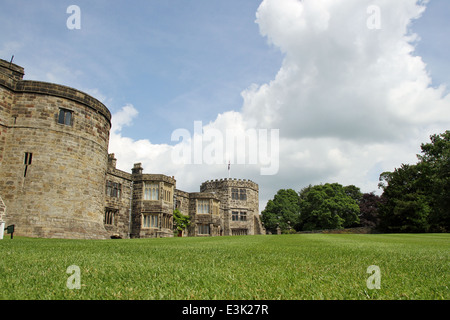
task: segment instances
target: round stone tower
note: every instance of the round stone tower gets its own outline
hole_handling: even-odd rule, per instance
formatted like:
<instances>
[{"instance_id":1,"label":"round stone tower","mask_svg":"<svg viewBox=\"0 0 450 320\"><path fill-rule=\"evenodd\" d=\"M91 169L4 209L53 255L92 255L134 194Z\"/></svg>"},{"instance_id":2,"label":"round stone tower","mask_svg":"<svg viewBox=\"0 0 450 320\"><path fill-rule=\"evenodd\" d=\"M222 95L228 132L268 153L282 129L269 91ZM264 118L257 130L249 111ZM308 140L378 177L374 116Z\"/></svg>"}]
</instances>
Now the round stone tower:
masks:
<instances>
[{"instance_id":1,"label":"round stone tower","mask_svg":"<svg viewBox=\"0 0 450 320\"><path fill-rule=\"evenodd\" d=\"M15 224L15 233L22 236L56 238L101 239L109 238L103 223L105 188L105 176L107 168L109 134L111 125L111 114L103 104L89 95L69 87L43 82L23 80L23 68L0 59L0 194L8 209L5 219L7 225Z\"/></svg>"}]
</instances>

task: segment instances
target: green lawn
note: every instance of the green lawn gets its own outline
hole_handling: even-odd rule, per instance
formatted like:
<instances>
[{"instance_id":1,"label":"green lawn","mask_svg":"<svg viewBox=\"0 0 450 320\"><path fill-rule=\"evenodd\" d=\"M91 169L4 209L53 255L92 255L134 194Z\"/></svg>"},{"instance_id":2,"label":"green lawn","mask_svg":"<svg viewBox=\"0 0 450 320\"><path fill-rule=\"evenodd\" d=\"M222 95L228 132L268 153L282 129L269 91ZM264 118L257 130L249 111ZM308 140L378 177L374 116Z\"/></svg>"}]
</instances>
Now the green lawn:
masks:
<instances>
[{"instance_id":1,"label":"green lawn","mask_svg":"<svg viewBox=\"0 0 450 320\"><path fill-rule=\"evenodd\" d=\"M0 243L0 299L208 299L242 300L253 299L268 300L321 299L450 299L449 283L450 263L450 234L363 235L341 234L302 234L298 235L244 236L234 237L149 239L117 240L71 240L15 238L11 241L7 235ZM370 276L366 269L372 265L379 266L381 275L381 289L368 289L366 282ZM81 289L68 289L66 283L71 274L65 272L70 265L80 266Z\"/></svg>"}]
</instances>

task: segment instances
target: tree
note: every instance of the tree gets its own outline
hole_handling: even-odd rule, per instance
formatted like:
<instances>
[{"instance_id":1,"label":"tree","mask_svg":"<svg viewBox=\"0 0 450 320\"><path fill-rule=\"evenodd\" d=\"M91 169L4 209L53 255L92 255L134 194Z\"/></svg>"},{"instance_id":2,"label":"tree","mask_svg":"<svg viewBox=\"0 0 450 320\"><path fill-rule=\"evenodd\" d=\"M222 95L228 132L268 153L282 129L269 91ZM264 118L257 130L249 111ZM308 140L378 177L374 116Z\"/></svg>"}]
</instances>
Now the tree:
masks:
<instances>
[{"instance_id":1,"label":"tree","mask_svg":"<svg viewBox=\"0 0 450 320\"><path fill-rule=\"evenodd\" d=\"M181 232L190 226L191 222L191 218L189 216L185 215L184 215L177 209L176 209L173 211L174 227L178 232L179 233Z\"/></svg>"},{"instance_id":2,"label":"tree","mask_svg":"<svg viewBox=\"0 0 450 320\"><path fill-rule=\"evenodd\" d=\"M396 169L392 172L385 172L381 174L379 187L383 189L383 197L387 200L380 208L380 226L382 231L397 232L448 232L450 228L450 131L446 131L444 134L430 136L431 143L421 145L422 155L417 155L419 162L414 165L402 164L400 168Z\"/></svg>"},{"instance_id":3,"label":"tree","mask_svg":"<svg viewBox=\"0 0 450 320\"><path fill-rule=\"evenodd\" d=\"M429 179L429 193L428 194L431 200L432 209L429 217L430 231L437 232L435 231L450 232L450 132L448 129L445 133L438 135L433 135L430 137L431 143L421 145L422 155L418 155L419 162L423 169L422 169Z\"/></svg>"},{"instance_id":4,"label":"tree","mask_svg":"<svg viewBox=\"0 0 450 320\"><path fill-rule=\"evenodd\" d=\"M426 232L428 228L427 222L430 211L429 199L426 194L426 187L427 183L420 171L420 167L416 165L407 165L403 164L400 168L394 170L394 172L385 172L381 174L379 186L383 189L383 195L386 199L386 203L381 206L379 215L380 221L380 230L386 232Z\"/></svg>"},{"instance_id":5,"label":"tree","mask_svg":"<svg viewBox=\"0 0 450 320\"><path fill-rule=\"evenodd\" d=\"M355 202L359 204L362 199L363 195L360 190L361 189L353 185L348 185L350 186L345 186L343 187L345 194L349 196L353 199L355 200Z\"/></svg>"},{"instance_id":6,"label":"tree","mask_svg":"<svg viewBox=\"0 0 450 320\"><path fill-rule=\"evenodd\" d=\"M349 193L356 195L357 188L353 186L347 189L338 183L328 184L323 185L309 186L303 189L300 193L300 226L302 230L333 229L338 229L355 226L359 223L359 207L355 200Z\"/></svg>"},{"instance_id":7,"label":"tree","mask_svg":"<svg viewBox=\"0 0 450 320\"><path fill-rule=\"evenodd\" d=\"M293 227L295 230L298 226L299 218L299 198L297 192L292 189L280 189L275 196L273 200L269 200L265 208L262 212L262 221L266 230L275 233L278 225L283 231Z\"/></svg>"},{"instance_id":8,"label":"tree","mask_svg":"<svg viewBox=\"0 0 450 320\"><path fill-rule=\"evenodd\" d=\"M379 196L372 192L373 193L365 193L363 194L359 203L360 213L360 222L361 226L365 227L376 228L379 223L379 219L378 214L380 206L384 203L384 197Z\"/></svg>"}]
</instances>

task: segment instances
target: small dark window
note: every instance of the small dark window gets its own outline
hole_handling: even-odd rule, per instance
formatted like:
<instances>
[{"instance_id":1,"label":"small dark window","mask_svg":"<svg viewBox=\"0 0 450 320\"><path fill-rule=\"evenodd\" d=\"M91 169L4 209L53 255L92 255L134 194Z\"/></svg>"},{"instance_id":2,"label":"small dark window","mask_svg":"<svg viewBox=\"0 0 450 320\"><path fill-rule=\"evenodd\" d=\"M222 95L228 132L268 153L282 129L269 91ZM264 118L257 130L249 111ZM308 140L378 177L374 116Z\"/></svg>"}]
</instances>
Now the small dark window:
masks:
<instances>
[{"instance_id":1,"label":"small dark window","mask_svg":"<svg viewBox=\"0 0 450 320\"><path fill-rule=\"evenodd\" d=\"M206 224L199 224L198 227L198 234L205 235L211 234L210 233L210 226Z\"/></svg>"},{"instance_id":2,"label":"small dark window","mask_svg":"<svg viewBox=\"0 0 450 320\"><path fill-rule=\"evenodd\" d=\"M104 224L109 225L114 225L116 224L117 212L119 211L111 209L106 209L105 212L104 220Z\"/></svg>"},{"instance_id":3,"label":"small dark window","mask_svg":"<svg viewBox=\"0 0 450 320\"><path fill-rule=\"evenodd\" d=\"M106 192L107 196L111 197L120 198L121 191L122 187L121 184L112 182L111 181L107 181L106 188Z\"/></svg>"},{"instance_id":4,"label":"small dark window","mask_svg":"<svg viewBox=\"0 0 450 320\"><path fill-rule=\"evenodd\" d=\"M58 120L59 125L60 124L63 124L69 126L72 124L72 111L64 109L60 109Z\"/></svg>"},{"instance_id":5,"label":"small dark window","mask_svg":"<svg viewBox=\"0 0 450 320\"><path fill-rule=\"evenodd\" d=\"M31 165L32 161L32 153L25 152L27 153L25 153L24 164L27 165Z\"/></svg>"},{"instance_id":6,"label":"small dark window","mask_svg":"<svg viewBox=\"0 0 450 320\"><path fill-rule=\"evenodd\" d=\"M232 199L235 200L239 200L239 190L237 188L233 188L232 191Z\"/></svg>"},{"instance_id":7,"label":"small dark window","mask_svg":"<svg viewBox=\"0 0 450 320\"><path fill-rule=\"evenodd\" d=\"M246 190L245 189L241 189L239 190L240 192L240 200L245 200L243 201L247 200Z\"/></svg>"},{"instance_id":8,"label":"small dark window","mask_svg":"<svg viewBox=\"0 0 450 320\"><path fill-rule=\"evenodd\" d=\"M28 166L32 164L32 153L27 152L25 153L24 162L25 167L24 170L24 177L26 177L28 169Z\"/></svg>"}]
</instances>

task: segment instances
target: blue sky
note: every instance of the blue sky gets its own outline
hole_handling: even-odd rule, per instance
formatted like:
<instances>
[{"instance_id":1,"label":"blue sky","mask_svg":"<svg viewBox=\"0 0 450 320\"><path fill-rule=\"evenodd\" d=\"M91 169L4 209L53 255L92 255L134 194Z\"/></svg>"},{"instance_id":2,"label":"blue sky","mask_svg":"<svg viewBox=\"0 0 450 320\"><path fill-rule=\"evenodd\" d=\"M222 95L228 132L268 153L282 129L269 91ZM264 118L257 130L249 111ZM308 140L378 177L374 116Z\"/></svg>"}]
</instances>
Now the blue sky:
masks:
<instances>
[{"instance_id":1,"label":"blue sky","mask_svg":"<svg viewBox=\"0 0 450 320\"><path fill-rule=\"evenodd\" d=\"M134 126L125 128L123 133L135 139L147 138L156 143L170 143L170 134L174 129L192 124L194 120L213 121L219 112L240 108L242 104L240 92L254 82L262 83L270 80L279 68L283 56L278 50L267 45L266 40L260 36L255 21L255 13L260 2L256 0L238 1L199 0L185 1L15 1L7 0L0 15L4 27L0 47L3 59L8 60L14 54L16 63L25 67L27 79L53 80L77 88L98 89L97 97L105 97L105 103L113 113L129 102L140 111L140 116L134 122ZM81 30L70 30L66 29L66 21L70 15L65 12L70 4L79 5L81 12ZM59 74L60 68L64 68L64 72Z\"/></svg>"},{"instance_id":2,"label":"blue sky","mask_svg":"<svg viewBox=\"0 0 450 320\"><path fill-rule=\"evenodd\" d=\"M203 180L227 177L225 162L216 166L203 164L178 166L170 162L171 147L178 143L171 140L171 134L181 127L193 132L194 120L221 130L231 127L275 129L280 130L279 173L268 176L260 175L259 166L238 163L232 170L232 177L251 179L260 185L260 209L281 188L299 189L310 184L333 182L358 185L364 192L377 191L378 176L382 172L415 160L421 144L428 141L429 135L450 128L450 90L441 86L450 84L450 48L449 33L450 0L429 0L423 13L414 0L342 0L338 1L322 0L208 0L96 1L2 0L1 11L0 59L9 60L14 54L14 62L25 68L25 79L45 81L71 86L92 95L104 103L112 113L116 128L111 137L110 151L116 154L119 168L129 171L135 162L143 162L145 172L175 175L179 187L187 191L196 191ZM372 4L381 8L381 29L368 31L366 8ZM81 30L69 30L65 23L70 16L65 9L74 4L81 9ZM412 32L421 38L412 42L404 37Z\"/></svg>"},{"instance_id":3,"label":"blue sky","mask_svg":"<svg viewBox=\"0 0 450 320\"><path fill-rule=\"evenodd\" d=\"M98 89L97 97L106 97L107 106L113 113L127 103L133 104L141 113L131 127L124 128L124 133L134 139L147 138L156 143L167 143L173 129L193 124L193 120L213 121L218 113L230 110L239 110L242 105L241 91L253 83L261 84L270 81L279 69L283 56L279 49L268 45L266 39L260 35L254 16L261 0L221 0L119 1L94 1L4 0L0 14L3 29L0 45L1 59L9 60L14 54L16 63L26 67L26 79L55 81L78 88ZM450 67L448 61L450 54L449 33L450 2L445 0L431 0L422 18L414 22L413 29L422 38L417 45L417 54L422 56L432 75L434 84L450 83ZM67 15L66 10L70 4L77 4L81 10L81 30L68 30L66 26ZM59 68L64 68L64 74L57 74Z\"/></svg>"},{"instance_id":4,"label":"blue sky","mask_svg":"<svg viewBox=\"0 0 450 320\"><path fill-rule=\"evenodd\" d=\"M412 24L412 28L421 38L417 45L416 54L422 57L427 64L433 80L433 85L450 84L450 65L449 61L450 53L450 41L448 36L450 33L450 25L449 21L450 11L450 2L445 0L432 0L427 4L427 9L421 18L417 20Z\"/></svg>"}]
</instances>

